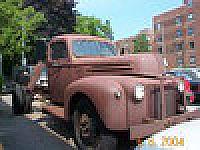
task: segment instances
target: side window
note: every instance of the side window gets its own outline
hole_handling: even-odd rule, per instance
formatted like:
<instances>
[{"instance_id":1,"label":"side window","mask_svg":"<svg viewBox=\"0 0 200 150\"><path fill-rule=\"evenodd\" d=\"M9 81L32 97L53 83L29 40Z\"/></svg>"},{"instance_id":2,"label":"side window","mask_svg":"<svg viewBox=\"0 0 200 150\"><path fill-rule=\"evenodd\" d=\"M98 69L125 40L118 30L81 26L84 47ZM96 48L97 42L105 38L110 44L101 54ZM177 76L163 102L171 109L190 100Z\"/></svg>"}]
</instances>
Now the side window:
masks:
<instances>
[{"instance_id":1,"label":"side window","mask_svg":"<svg viewBox=\"0 0 200 150\"><path fill-rule=\"evenodd\" d=\"M176 19L176 25L180 26L181 24L182 26L182 16L177 16Z\"/></svg>"},{"instance_id":2,"label":"side window","mask_svg":"<svg viewBox=\"0 0 200 150\"><path fill-rule=\"evenodd\" d=\"M55 60L62 58L67 58L67 43L64 41L55 41L57 42L52 43L50 47L51 47L52 55L52 59Z\"/></svg>"}]
</instances>

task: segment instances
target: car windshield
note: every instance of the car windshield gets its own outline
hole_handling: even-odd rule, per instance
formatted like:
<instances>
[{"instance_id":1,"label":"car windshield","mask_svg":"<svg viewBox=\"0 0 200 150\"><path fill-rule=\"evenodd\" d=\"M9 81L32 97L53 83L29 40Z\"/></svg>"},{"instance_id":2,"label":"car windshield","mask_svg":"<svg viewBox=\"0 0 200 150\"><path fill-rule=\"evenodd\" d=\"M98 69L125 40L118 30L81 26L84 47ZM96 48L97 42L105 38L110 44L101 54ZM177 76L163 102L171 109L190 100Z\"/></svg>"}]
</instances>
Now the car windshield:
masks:
<instances>
[{"instance_id":1,"label":"car windshield","mask_svg":"<svg viewBox=\"0 0 200 150\"><path fill-rule=\"evenodd\" d=\"M93 41L89 40L74 40L72 44L73 48L73 51L74 55L79 56L116 56L116 51L113 45L106 42Z\"/></svg>"},{"instance_id":2,"label":"car windshield","mask_svg":"<svg viewBox=\"0 0 200 150\"><path fill-rule=\"evenodd\" d=\"M34 66L29 66L29 69L30 75L34 75Z\"/></svg>"},{"instance_id":3,"label":"car windshield","mask_svg":"<svg viewBox=\"0 0 200 150\"><path fill-rule=\"evenodd\" d=\"M197 71L196 74L197 78L199 78L200 80L200 71Z\"/></svg>"},{"instance_id":4,"label":"car windshield","mask_svg":"<svg viewBox=\"0 0 200 150\"><path fill-rule=\"evenodd\" d=\"M197 71L193 71L189 70L191 71L174 71L170 73L172 73L176 76L182 76L186 78L188 80L195 80L199 79L200 75L199 77L199 72Z\"/></svg>"},{"instance_id":5,"label":"car windshield","mask_svg":"<svg viewBox=\"0 0 200 150\"><path fill-rule=\"evenodd\" d=\"M41 72L40 76L45 77L47 76L47 68L45 67L43 67L41 71Z\"/></svg>"}]
</instances>

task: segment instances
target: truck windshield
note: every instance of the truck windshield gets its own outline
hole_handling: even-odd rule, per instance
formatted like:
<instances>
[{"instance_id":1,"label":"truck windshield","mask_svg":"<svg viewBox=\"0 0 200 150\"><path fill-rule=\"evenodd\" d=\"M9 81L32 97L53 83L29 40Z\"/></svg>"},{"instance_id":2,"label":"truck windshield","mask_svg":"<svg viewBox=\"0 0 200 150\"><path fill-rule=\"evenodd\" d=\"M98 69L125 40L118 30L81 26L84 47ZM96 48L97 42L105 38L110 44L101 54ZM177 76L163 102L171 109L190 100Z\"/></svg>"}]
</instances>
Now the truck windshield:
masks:
<instances>
[{"instance_id":1,"label":"truck windshield","mask_svg":"<svg viewBox=\"0 0 200 150\"><path fill-rule=\"evenodd\" d=\"M113 45L106 42L93 41L89 40L74 40L72 44L73 48L73 53L77 56L116 56L116 51Z\"/></svg>"}]
</instances>

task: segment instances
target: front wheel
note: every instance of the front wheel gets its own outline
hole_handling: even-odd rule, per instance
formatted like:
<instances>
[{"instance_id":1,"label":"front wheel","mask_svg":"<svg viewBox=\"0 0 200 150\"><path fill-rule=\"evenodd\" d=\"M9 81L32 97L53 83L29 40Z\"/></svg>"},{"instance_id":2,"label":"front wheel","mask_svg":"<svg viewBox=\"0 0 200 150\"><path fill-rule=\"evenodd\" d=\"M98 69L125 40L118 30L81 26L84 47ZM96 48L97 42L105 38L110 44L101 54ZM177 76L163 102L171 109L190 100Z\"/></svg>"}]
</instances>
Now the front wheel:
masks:
<instances>
[{"instance_id":1,"label":"front wheel","mask_svg":"<svg viewBox=\"0 0 200 150\"><path fill-rule=\"evenodd\" d=\"M117 141L116 137L115 137L108 133L108 132L99 118L98 114L96 112L95 108L88 100L84 99L83 101L83 99L79 101L74 110L72 118L73 125L74 131L74 137L80 149L99 149L112 150L116 149L117 145Z\"/></svg>"}]
</instances>

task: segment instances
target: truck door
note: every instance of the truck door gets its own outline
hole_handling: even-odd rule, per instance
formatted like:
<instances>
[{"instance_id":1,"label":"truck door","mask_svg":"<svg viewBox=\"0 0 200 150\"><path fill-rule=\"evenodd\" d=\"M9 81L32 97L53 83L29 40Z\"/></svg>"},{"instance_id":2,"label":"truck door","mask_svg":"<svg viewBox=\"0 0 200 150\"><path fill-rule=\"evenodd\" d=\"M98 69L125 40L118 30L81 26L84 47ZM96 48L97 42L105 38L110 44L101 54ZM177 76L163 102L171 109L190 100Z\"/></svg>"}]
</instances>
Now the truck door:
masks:
<instances>
[{"instance_id":1,"label":"truck door","mask_svg":"<svg viewBox=\"0 0 200 150\"><path fill-rule=\"evenodd\" d=\"M53 39L49 45L48 48L49 48L48 53L48 73L49 87L49 91L51 95L51 96L55 101L59 101L63 96L63 91L65 84L64 80L64 76L68 76L67 75L63 73L63 69L66 69L66 65L68 65L69 59L69 54L67 41L64 39Z\"/></svg>"}]
</instances>

